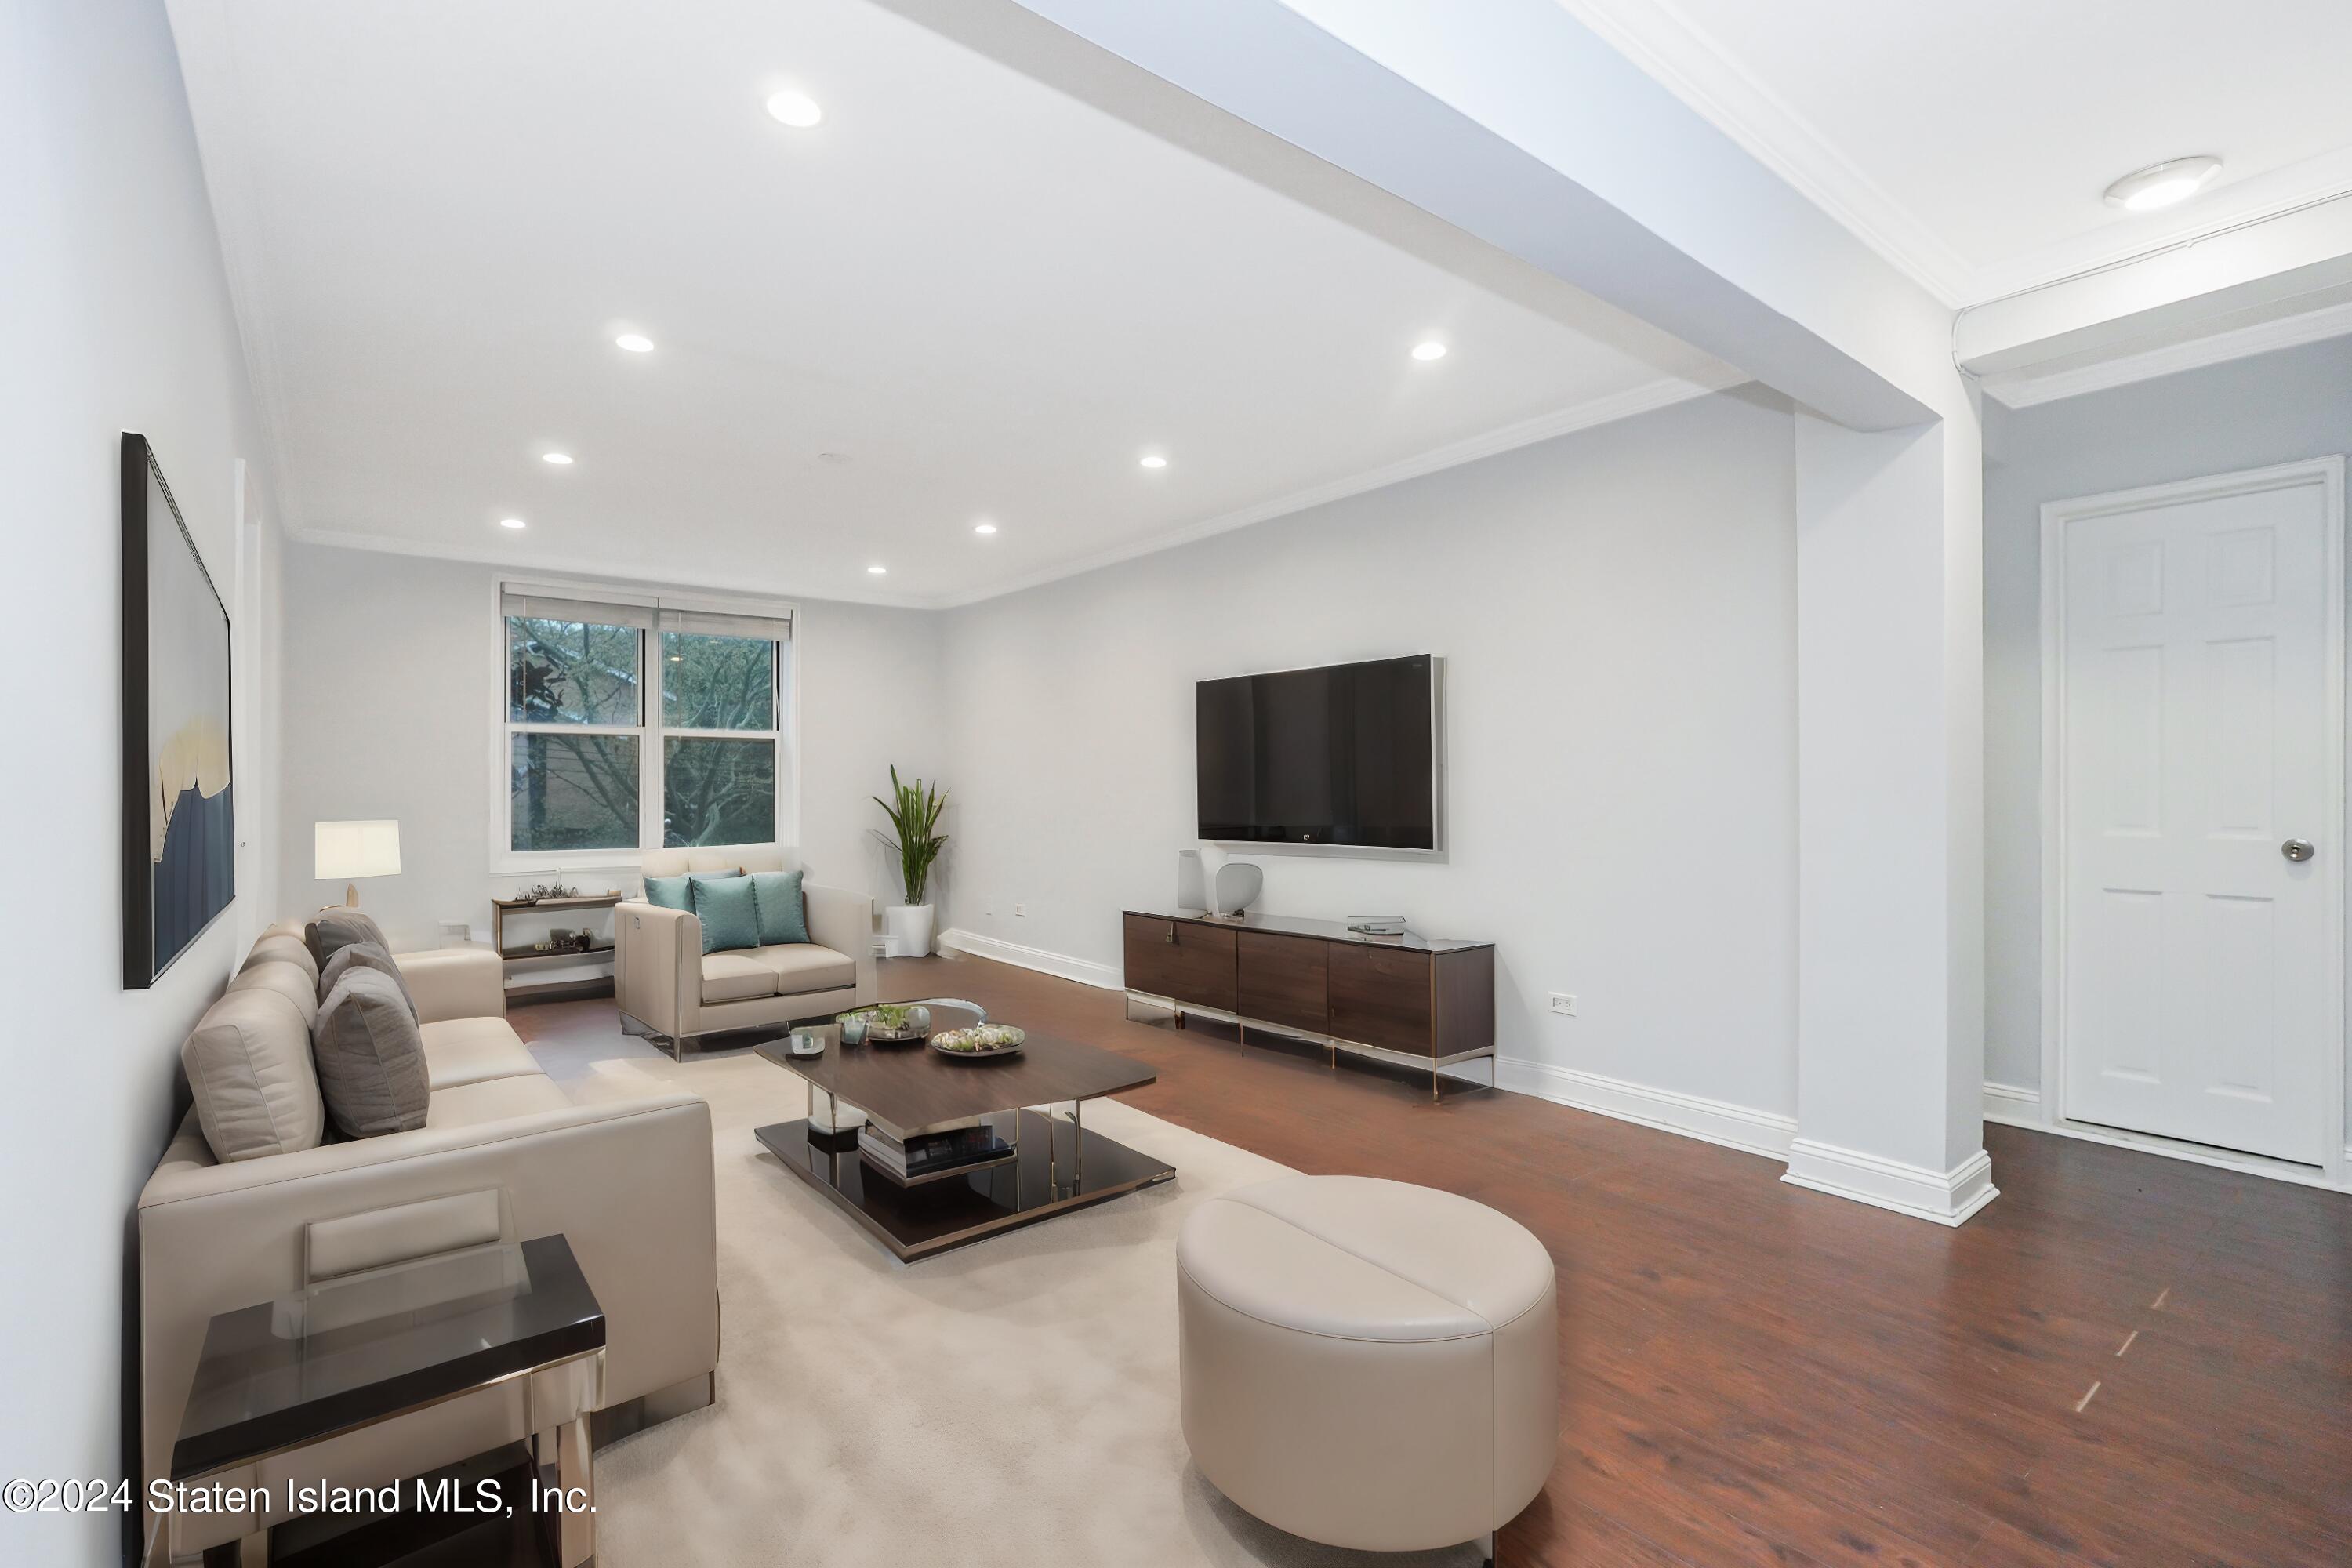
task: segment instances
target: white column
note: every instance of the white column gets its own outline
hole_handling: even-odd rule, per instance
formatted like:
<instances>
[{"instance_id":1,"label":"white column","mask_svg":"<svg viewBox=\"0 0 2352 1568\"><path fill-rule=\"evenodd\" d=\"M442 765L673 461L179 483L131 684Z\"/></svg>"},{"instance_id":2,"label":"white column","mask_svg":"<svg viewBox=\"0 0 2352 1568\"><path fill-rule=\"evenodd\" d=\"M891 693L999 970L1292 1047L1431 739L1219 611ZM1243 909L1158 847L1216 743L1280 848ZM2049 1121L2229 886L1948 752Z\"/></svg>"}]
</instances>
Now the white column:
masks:
<instances>
[{"instance_id":1,"label":"white column","mask_svg":"<svg viewBox=\"0 0 2352 1568\"><path fill-rule=\"evenodd\" d=\"M1996 1195L1981 1142L1982 1024L1980 442L1974 410L1958 405L1936 424L1894 432L1855 432L1801 412L1797 416L1799 766L1799 1123L1787 1181L1946 1224L1958 1225Z\"/></svg>"}]
</instances>

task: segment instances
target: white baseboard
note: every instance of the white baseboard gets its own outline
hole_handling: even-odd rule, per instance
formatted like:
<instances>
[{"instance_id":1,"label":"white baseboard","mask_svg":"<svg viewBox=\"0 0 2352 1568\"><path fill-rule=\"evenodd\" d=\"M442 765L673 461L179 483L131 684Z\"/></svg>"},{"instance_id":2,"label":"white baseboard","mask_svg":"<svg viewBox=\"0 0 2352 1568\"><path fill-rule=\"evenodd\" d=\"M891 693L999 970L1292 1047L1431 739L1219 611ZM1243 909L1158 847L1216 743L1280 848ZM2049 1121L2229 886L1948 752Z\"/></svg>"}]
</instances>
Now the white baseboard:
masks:
<instances>
[{"instance_id":1,"label":"white baseboard","mask_svg":"<svg viewBox=\"0 0 2352 1568\"><path fill-rule=\"evenodd\" d=\"M961 928L949 928L940 932L937 945L1105 989L1123 990L1123 975L1120 968L976 933Z\"/></svg>"},{"instance_id":2,"label":"white baseboard","mask_svg":"<svg viewBox=\"0 0 2352 1568\"><path fill-rule=\"evenodd\" d=\"M1963 1223L1999 1194L1990 1177L1990 1156L1981 1149L1946 1173L1811 1140L1797 1138L1790 1146L1789 1169L1781 1179L1790 1184L1954 1227Z\"/></svg>"},{"instance_id":3,"label":"white baseboard","mask_svg":"<svg viewBox=\"0 0 2352 1568\"><path fill-rule=\"evenodd\" d=\"M1505 1057L1496 1059L1496 1086L1614 1118L1771 1158L1786 1160L1795 1132L1794 1118L1550 1064Z\"/></svg>"},{"instance_id":4,"label":"white baseboard","mask_svg":"<svg viewBox=\"0 0 2352 1568\"><path fill-rule=\"evenodd\" d=\"M1985 1121L2046 1131L2039 1089L1988 1081L1983 1086L1982 1114Z\"/></svg>"}]
</instances>

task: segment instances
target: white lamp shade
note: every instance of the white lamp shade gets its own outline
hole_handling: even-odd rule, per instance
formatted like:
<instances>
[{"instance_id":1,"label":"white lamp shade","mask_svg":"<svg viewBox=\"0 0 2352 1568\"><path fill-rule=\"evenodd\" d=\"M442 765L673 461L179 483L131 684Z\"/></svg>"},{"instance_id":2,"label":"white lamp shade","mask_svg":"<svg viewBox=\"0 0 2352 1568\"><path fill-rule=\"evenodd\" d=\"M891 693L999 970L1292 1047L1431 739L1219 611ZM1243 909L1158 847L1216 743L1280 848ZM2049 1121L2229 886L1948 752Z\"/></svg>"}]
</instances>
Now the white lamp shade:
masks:
<instances>
[{"instance_id":1,"label":"white lamp shade","mask_svg":"<svg viewBox=\"0 0 2352 1568\"><path fill-rule=\"evenodd\" d=\"M317 822L314 826L314 876L321 880L352 879L400 874L399 823L394 819Z\"/></svg>"}]
</instances>

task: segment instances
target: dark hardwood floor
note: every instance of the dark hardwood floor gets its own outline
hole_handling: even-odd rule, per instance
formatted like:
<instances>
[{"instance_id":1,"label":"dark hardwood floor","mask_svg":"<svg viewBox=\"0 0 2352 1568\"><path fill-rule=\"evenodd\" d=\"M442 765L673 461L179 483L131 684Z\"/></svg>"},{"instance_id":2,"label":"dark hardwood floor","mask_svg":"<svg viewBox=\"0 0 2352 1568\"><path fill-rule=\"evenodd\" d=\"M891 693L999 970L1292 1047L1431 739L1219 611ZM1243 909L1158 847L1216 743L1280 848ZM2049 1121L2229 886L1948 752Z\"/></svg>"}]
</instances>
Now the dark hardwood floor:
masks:
<instances>
[{"instance_id":1,"label":"dark hardwood floor","mask_svg":"<svg viewBox=\"0 0 2352 1568\"><path fill-rule=\"evenodd\" d=\"M1512 1215L1543 1238L1559 1266L1564 1383L1560 1460L1543 1495L1502 1534L1507 1564L1964 1568L2219 1568L2352 1564L2352 1198L2018 1129L1986 1128L2000 1199L1952 1231L1781 1184L1780 1163L1507 1092L1452 1089L1433 1106L1426 1079L1305 1049L1236 1044L1230 1030L1128 1022L1121 996L973 958L886 963L885 996L970 995L1003 1019L1134 1055L1161 1075L1128 1103L1305 1171L1378 1174L1462 1193Z\"/></svg>"}]
</instances>

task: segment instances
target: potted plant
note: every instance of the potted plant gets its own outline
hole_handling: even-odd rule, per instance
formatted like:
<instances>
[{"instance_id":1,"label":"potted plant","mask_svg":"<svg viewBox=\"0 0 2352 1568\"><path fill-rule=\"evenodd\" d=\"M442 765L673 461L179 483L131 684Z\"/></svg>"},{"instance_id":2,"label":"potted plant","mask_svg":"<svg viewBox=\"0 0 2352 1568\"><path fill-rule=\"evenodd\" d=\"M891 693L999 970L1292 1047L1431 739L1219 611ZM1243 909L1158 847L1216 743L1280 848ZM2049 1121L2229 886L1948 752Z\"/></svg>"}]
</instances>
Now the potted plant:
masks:
<instances>
[{"instance_id":1,"label":"potted plant","mask_svg":"<svg viewBox=\"0 0 2352 1568\"><path fill-rule=\"evenodd\" d=\"M894 836L887 838L899 858L905 900L886 910L885 918L890 952L896 956L921 956L930 952L935 912L925 898L930 870L948 839L935 829L946 799L945 792L919 780L902 784L894 766L890 769L895 799L887 801L874 797L889 819Z\"/></svg>"}]
</instances>

